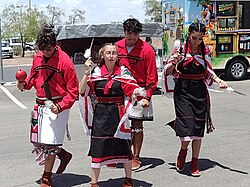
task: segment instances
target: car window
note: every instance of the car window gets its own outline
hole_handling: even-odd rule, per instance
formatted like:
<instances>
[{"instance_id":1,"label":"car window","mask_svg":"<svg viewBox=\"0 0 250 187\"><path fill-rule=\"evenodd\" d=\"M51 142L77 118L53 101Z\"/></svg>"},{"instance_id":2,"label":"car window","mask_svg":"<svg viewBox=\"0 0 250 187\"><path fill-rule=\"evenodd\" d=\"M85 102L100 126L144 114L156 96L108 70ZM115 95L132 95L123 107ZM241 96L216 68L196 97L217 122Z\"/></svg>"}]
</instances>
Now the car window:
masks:
<instances>
[{"instance_id":1,"label":"car window","mask_svg":"<svg viewBox=\"0 0 250 187\"><path fill-rule=\"evenodd\" d=\"M8 44L6 43L2 43L2 47L8 47Z\"/></svg>"},{"instance_id":2,"label":"car window","mask_svg":"<svg viewBox=\"0 0 250 187\"><path fill-rule=\"evenodd\" d=\"M12 39L12 42L15 43L21 43L21 39Z\"/></svg>"}]
</instances>

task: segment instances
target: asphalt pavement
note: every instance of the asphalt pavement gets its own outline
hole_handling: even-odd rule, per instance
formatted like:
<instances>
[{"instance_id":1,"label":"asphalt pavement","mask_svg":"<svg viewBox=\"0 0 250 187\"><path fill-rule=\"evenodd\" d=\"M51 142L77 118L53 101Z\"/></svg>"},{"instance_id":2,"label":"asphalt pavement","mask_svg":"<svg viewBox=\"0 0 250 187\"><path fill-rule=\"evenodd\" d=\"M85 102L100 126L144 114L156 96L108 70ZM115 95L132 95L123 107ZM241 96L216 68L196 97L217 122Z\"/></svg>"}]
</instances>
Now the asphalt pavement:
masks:
<instances>
[{"instance_id":1,"label":"asphalt pavement","mask_svg":"<svg viewBox=\"0 0 250 187\"><path fill-rule=\"evenodd\" d=\"M176 158L179 148L179 140L175 135L173 129L164 125L174 118L173 99L160 95L157 91L153 97L153 102L155 118L153 122L146 122L144 130L145 134L145 138L141 155L143 163L142 167L138 170L133 172L133 181L135 187L149 187L153 186L158 187L185 187L189 186L196 187L204 186L209 187L246 187L250 185L250 144L250 127L249 123L250 119L250 100L248 95L250 95L250 79L242 81L236 81L228 82L234 89L246 94L247 96L240 95L235 93L219 93L211 92L212 112L212 117L217 131L210 134L206 134L203 140L199 161L199 167L202 174L199 178L190 177L189 170L191 155L191 151L189 148L184 172L178 173L174 167ZM37 165L35 158L31 153L33 147L29 142L29 127L30 113L34 102L35 90L20 92L15 85L5 85L0 87L0 114L1 118L0 129L0 145L1 149L0 156L0 187L39 187L37 183L43 171L43 167ZM71 109L69 124L69 128L72 139L70 141L65 138L65 148L73 153L73 158L64 174L59 175L53 174L54 187L90 186L90 159L87 155L89 146L89 138L84 134L79 116L78 100ZM111 169L109 168L102 168L100 176L100 187L118 187L122 185L124 173L122 168ZM6 89L19 101L29 109L23 109L16 105L6 94ZM57 168L60 161L56 160L54 172Z\"/></svg>"}]
</instances>

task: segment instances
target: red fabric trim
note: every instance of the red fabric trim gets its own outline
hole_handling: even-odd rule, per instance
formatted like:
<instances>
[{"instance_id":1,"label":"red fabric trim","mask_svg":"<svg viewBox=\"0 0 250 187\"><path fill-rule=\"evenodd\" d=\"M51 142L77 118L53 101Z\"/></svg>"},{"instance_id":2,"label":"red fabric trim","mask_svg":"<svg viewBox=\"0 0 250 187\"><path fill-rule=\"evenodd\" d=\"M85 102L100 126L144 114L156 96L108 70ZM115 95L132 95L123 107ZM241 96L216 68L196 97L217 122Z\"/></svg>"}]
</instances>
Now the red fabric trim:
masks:
<instances>
[{"instance_id":1,"label":"red fabric trim","mask_svg":"<svg viewBox=\"0 0 250 187\"><path fill-rule=\"evenodd\" d=\"M104 89L104 94L108 94L109 90L109 88L110 90L114 82L114 80L109 80L106 85Z\"/></svg>"},{"instance_id":2,"label":"red fabric trim","mask_svg":"<svg viewBox=\"0 0 250 187\"><path fill-rule=\"evenodd\" d=\"M125 112L124 107L125 106L121 105L119 106L118 107L119 113L120 115L120 119L124 116ZM132 131L129 129L125 129L125 125L123 122L120 129L120 131L125 133L129 133Z\"/></svg>"},{"instance_id":3,"label":"red fabric trim","mask_svg":"<svg viewBox=\"0 0 250 187\"><path fill-rule=\"evenodd\" d=\"M119 105L123 104L124 100L124 98L122 97L97 97L97 101L100 103L115 103Z\"/></svg>"},{"instance_id":4,"label":"red fabric trim","mask_svg":"<svg viewBox=\"0 0 250 187\"><path fill-rule=\"evenodd\" d=\"M109 156L105 157L97 158L92 158L92 162L96 163L100 163L106 161L106 160L117 159L125 159L129 157L127 156Z\"/></svg>"},{"instance_id":5,"label":"red fabric trim","mask_svg":"<svg viewBox=\"0 0 250 187\"><path fill-rule=\"evenodd\" d=\"M204 74L179 74L179 78L182 78L195 80L199 80L204 78Z\"/></svg>"},{"instance_id":6,"label":"red fabric trim","mask_svg":"<svg viewBox=\"0 0 250 187\"><path fill-rule=\"evenodd\" d=\"M84 98L86 104L85 105L85 118L86 124L88 129L91 129L90 125L88 123L89 118L88 117L89 113L88 115L88 99L89 98L85 97Z\"/></svg>"}]
</instances>

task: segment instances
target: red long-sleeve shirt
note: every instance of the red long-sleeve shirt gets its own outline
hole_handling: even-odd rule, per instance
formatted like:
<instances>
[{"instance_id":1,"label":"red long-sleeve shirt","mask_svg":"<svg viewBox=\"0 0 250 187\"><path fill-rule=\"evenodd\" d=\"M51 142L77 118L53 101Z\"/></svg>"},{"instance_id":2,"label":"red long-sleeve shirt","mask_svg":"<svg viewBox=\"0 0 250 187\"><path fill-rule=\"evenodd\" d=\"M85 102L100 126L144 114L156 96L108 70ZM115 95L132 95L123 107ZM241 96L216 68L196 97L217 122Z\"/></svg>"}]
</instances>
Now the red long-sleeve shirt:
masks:
<instances>
[{"instance_id":1,"label":"red long-sleeve shirt","mask_svg":"<svg viewBox=\"0 0 250 187\"><path fill-rule=\"evenodd\" d=\"M127 67L137 82L140 87L146 87L146 94L145 98L149 100L150 100L156 88L158 81L158 75L156 65L155 53L151 46L146 42L145 42L140 39L139 38L137 42L129 54L127 50L125 38L115 43L117 44L119 55L119 64Z\"/></svg>"},{"instance_id":2,"label":"red long-sleeve shirt","mask_svg":"<svg viewBox=\"0 0 250 187\"><path fill-rule=\"evenodd\" d=\"M25 89L30 90L33 86L36 90L36 94L38 98L46 98L46 94L42 86L47 78L48 78L53 71L56 71L52 78L47 82L49 82L51 95L53 97L62 97L62 100L58 102L59 106L60 106L62 111L71 107L75 101L78 96L78 81L76 71L73 63L69 56L57 45L57 49L53 56L46 62L45 61L42 52L38 52L35 56L33 62L29 75L25 81Z\"/></svg>"}]
</instances>

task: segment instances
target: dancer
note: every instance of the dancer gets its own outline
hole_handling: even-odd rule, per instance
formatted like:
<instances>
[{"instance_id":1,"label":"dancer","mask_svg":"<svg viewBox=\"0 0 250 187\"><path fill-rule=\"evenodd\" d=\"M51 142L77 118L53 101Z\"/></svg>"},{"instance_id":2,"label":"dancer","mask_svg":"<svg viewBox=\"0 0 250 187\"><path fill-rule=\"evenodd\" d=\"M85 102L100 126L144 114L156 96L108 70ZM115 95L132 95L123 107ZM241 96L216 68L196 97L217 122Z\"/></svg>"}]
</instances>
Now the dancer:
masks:
<instances>
[{"instance_id":1,"label":"dancer","mask_svg":"<svg viewBox=\"0 0 250 187\"><path fill-rule=\"evenodd\" d=\"M156 63L155 52L151 46L147 42L143 41L139 38L139 34L142 30L142 24L138 20L133 18L128 18L123 24L125 38L121 40L116 43L119 53L119 63L124 66L128 68L132 75L137 81L139 86L145 88L146 94L142 100L142 104L143 110L140 110L140 106L134 106L130 114L129 119L131 119L132 139L132 143L131 141L133 151L132 170L140 169L142 162L140 156L144 136L143 131L143 121L153 121L153 111L152 102L151 98L156 88L158 80L158 76L157 72Z\"/></svg>"},{"instance_id":2,"label":"dancer","mask_svg":"<svg viewBox=\"0 0 250 187\"><path fill-rule=\"evenodd\" d=\"M176 168L180 173L184 168L189 143L192 142L192 158L190 170L192 176L200 176L200 172L198 168L198 161L201 145L202 138L204 137L205 124L207 124L207 129L208 133L213 131L214 127L211 120L209 95L206 84L210 85L214 82L218 83L221 88L226 88L228 87L227 83L216 76L211 66L211 60L209 50L205 45L203 39L206 29L203 23L192 23L189 27L188 38L183 48L181 46L175 49L173 54L166 65L166 75L174 74L177 78L174 90L174 99L176 119L171 123L176 132L176 135L180 137L181 146L176 163Z\"/></svg>"},{"instance_id":3,"label":"dancer","mask_svg":"<svg viewBox=\"0 0 250 187\"><path fill-rule=\"evenodd\" d=\"M56 34L54 33L53 26L45 24L42 27L37 36L36 45L40 51L35 55L29 75L24 82L18 82L17 86L21 91L26 90L30 90L33 86L36 90L36 104L32 112L31 141L34 145L35 148L33 152L37 154L37 159L40 165L44 165L44 172L41 179L41 187L49 187L53 186L51 178L53 168L56 156L57 155L60 160L60 164L56 172L58 174L62 173L66 168L73 155L62 148L65 131L69 116L69 110L72 106L78 96L78 81L75 69L73 63L68 55L64 52L61 49L56 43Z\"/></svg>"},{"instance_id":4,"label":"dancer","mask_svg":"<svg viewBox=\"0 0 250 187\"><path fill-rule=\"evenodd\" d=\"M107 43L101 48L99 53L100 59L97 66L91 71L92 64L91 57L85 62L85 72L79 87L79 94L86 96L90 96L93 106L86 105L80 106L80 110L88 106L91 112L86 112L83 117L93 114L93 121L89 121L90 116L88 116L87 123L92 127L88 127L91 131L91 143L89 153L88 155L92 157L91 187L98 187L98 180L101 168L101 166L117 163L123 163L124 166L125 176L123 187L129 187L133 186L131 176L131 155L130 144L131 130L128 121L124 117L128 112L128 108L124 100L125 97L129 97L131 102L133 97L139 94L139 90L135 80L131 75L127 68L118 64L118 51L116 46L111 43ZM82 100L86 101L86 97Z\"/></svg>"}]
</instances>

